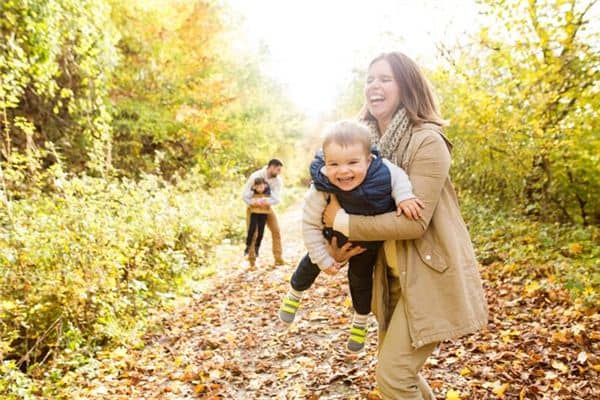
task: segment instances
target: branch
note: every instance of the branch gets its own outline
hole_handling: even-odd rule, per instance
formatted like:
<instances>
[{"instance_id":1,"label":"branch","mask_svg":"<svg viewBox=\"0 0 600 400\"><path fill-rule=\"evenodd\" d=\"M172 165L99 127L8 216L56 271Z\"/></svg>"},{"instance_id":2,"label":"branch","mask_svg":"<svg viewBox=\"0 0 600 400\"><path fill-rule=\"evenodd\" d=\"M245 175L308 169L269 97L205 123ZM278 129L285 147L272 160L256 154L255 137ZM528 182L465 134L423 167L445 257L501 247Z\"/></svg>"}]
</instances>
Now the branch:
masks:
<instances>
[{"instance_id":1,"label":"branch","mask_svg":"<svg viewBox=\"0 0 600 400\"><path fill-rule=\"evenodd\" d=\"M587 5L578 17L576 22L572 23L574 27L573 32L567 38L564 43L565 43L561 53L560 57L563 57L567 51L568 45L571 45L574 41L577 34L586 21L584 21L584 17L598 0L593 0ZM574 10L576 1L574 0L571 4L571 11L574 15ZM567 25L569 24L567 21Z\"/></svg>"},{"instance_id":2,"label":"branch","mask_svg":"<svg viewBox=\"0 0 600 400\"><path fill-rule=\"evenodd\" d=\"M537 0L528 0L528 8L530 19L535 31L539 38L545 64L549 64L549 61L552 57L550 49L548 47L548 36L546 31L542 27L539 23L537 12Z\"/></svg>"}]
</instances>

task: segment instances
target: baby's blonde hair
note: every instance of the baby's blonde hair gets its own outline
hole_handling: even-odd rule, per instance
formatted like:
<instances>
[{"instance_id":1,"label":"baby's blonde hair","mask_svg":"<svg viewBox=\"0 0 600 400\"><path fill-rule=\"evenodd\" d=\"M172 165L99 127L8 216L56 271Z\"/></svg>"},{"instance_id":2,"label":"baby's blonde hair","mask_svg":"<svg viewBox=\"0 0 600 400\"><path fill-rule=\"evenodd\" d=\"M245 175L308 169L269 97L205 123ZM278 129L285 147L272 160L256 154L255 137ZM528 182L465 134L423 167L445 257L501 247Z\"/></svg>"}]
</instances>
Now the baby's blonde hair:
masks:
<instances>
[{"instance_id":1,"label":"baby's blonde hair","mask_svg":"<svg viewBox=\"0 0 600 400\"><path fill-rule=\"evenodd\" d=\"M358 143L362 145L367 155L370 154L372 144L370 136L369 128L365 125L359 122L351 120L341 120L330 125L325 131L325 137L322 146L323 152L327 146L332 143L336 143L342 147L346 147Z\"/></svg>"}]
</instances>

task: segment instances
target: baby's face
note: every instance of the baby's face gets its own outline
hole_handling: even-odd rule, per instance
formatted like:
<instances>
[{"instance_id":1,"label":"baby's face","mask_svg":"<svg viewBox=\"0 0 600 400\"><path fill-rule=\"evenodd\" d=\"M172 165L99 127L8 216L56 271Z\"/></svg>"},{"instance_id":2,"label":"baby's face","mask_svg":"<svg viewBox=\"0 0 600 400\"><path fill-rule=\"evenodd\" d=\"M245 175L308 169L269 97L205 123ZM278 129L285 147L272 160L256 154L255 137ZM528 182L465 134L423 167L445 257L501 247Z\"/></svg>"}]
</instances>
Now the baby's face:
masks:
<instances>
[{"instance_id":1,"label":"baby's face","mask_svg":"<svg viewBox=\"0 0 600 400\"><path fill-rule=\"evenodd\" d=\"M325 173L331 183L342 190L347 191L353 190L362 183L365 178L367 170L371 161L371 157L365 150L364 146L359 143L355 143L347 146L343 146L332 142L323 149L325 158Z\"/></svg>"}]
</instances>

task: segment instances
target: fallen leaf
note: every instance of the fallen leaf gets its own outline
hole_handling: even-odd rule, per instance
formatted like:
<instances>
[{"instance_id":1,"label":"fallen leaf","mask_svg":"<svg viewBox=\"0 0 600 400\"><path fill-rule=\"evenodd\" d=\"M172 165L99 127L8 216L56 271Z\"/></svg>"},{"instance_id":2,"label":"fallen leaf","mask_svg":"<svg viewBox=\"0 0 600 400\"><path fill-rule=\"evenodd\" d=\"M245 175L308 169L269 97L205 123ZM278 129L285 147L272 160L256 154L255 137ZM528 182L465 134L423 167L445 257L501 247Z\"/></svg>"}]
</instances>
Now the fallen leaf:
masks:
<instances>
[{"instance_id":1,"label":"fallen leaf","mask_svg":"<svg viewBox=\"0 0 600 400\"><path fill-rule=\"evenodd\" d=\"M569 369L563 362L555 360L555 361L552 362L552 367L562 372L563 373L567 373Z\"/></svg>"},{"instance_id":2,"label":"fallen leaf","mask_svg":"<svg viewBox=\"0 0 600 400\"><path fill-rule=\"evenodd\" d=\"M505 394L505 392L509 386L509 383L505 383L495 387L492 391L492 392L498 396L498 397L503 398Z\"/></svg>"},{"instance_id":3,"label":"fallen leaf","mask_svg":"<svg viewBox=\"0 0 600 400\"><path fill-rule=\"evenodd\" d=\"M461 400L460 392L453 389L449 389L446 393L446 400Z\"/></svg>"}]
</instances>

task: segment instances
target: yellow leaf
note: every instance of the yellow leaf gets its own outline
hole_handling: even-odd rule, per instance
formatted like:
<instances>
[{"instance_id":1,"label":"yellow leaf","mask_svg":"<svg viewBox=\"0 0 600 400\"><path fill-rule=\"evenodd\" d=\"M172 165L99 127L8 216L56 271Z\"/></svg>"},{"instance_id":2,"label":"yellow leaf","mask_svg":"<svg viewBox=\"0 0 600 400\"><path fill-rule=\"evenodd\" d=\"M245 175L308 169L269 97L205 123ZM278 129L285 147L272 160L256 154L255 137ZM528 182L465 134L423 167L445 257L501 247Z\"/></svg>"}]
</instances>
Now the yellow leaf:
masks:
<instances>
[{"instance_id":1,"label":"yellow leaf","mask_svg":"<svg viewBox=\"0 0 600 400\"><path fill-rule=\"evenodd\" d=\"M530 281L532 282L527 283L524 289L524 290L526 294L530 294L534 292L539 289L540 286L538 282L536 281Z\"/></svg>"},{"instance_id":2,"label":"yellow leaf","mask_svg":"<svg viewBox=\"0 0 600 400\"><path fill-rule=\"evenodd\" d=\"M557 342L566 343L570 340L567 338L566 331L563 330L563 331L556 332L552 334L552 337L553 341Z\"/></svg>"},{"instance_id":3,"label":"yellow leaf","mask_svg":"<svg viewBox=\"0 0 600 400\"><path fill-rule=\"evenodd\" d=\"M555 381L552 385L555 390L559 390L562 386L561 382L558 380L556 381Z\"/></svg>"},{"instance_id":4,"label":"yellow leaf","mask_svg":"<svg viewBox=\"0 0 600 400\"><path fill-rule=\"evenodd\" d=\"M569 252L572 254L579 254L581 253L583 249L581 244L577 243L572 243L570 244L569 245Z\"/></svg>"},{"instance_id":5,"label":"yellow leaf","mask_svg":"<svg viewBox=\"0 0 600 400\"><path fill-rule=\"evenodd\" d=\"M552 363L552 367L564 373L568 372L569 369L568 368L565 364L560 361L553 361Z\"/></svg>"},{"instance_id":6,"label":"yellow leaf","mask_svg":"<svg viewBox=\"0 0 600 400\"><path fill-rule=\"evenodd\" d=\"M491 391L499 397L504 397L504 394L509 385L508 383L506 383L497 386Z\"/></svg>"},{"instance_id":7,"label":"yellow leaf","mask_svg":"<svg viewBox=\"0 0 600 400\"><path fill-rule=\"evenodd\" d=\"M197 394L199 394L205 391L206 389L206 385L202 384L197 384L194 388L194 392Z\"/></svg>"},{"instance_id":8,"label":"yellow leaf","mask_svg":"<svg viewBox=\"0 0 600 400\"><path fill-rule=\"evenodd\" d=\"M465 367L459 371L460 375L463 376L469 375L472 371L467 367Z\"/></svg>"},{"instance_id":9,"label":"yellow leaf","mask_svg":"<svg viewBox=\"0 0 600 400\"><path fill-rule=\"evenodd\" d=\"M446 394L446 400L461 400L460 393L459 391L456 391L452 389L449 389Z\"/></svg>"},{"instance_id":10,"label":"yellow leaf","mask_svg":"<svg viewBox=\"0 0 600 400\"><path fill-rule=\"evenodd\" d=\"M585 331L585 327L583 324L579 323L577 324L575 324L572 328L571 326L571 330L575 335L579 335L581 332Z\"/></svg>"},{"instance_id":11,"label":"yellow leaf","mask_svg":"<svg viewBox=\"0 0 600 400\"><path fill-rule=\"evenodd\" d=\"M350 298L346 298L343 303L344 306L348 308L352 306L352 302Z\"/></svg>"}]
</instances>

